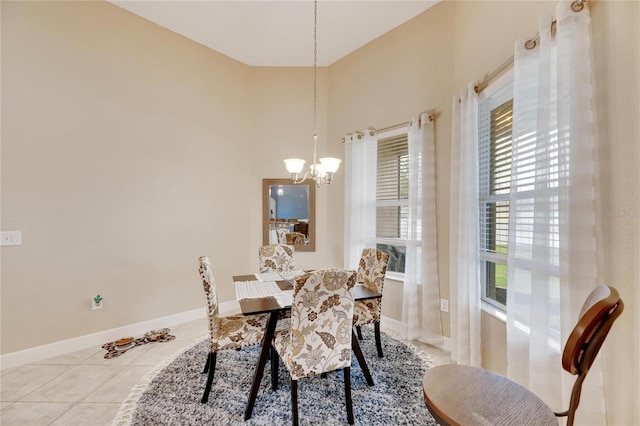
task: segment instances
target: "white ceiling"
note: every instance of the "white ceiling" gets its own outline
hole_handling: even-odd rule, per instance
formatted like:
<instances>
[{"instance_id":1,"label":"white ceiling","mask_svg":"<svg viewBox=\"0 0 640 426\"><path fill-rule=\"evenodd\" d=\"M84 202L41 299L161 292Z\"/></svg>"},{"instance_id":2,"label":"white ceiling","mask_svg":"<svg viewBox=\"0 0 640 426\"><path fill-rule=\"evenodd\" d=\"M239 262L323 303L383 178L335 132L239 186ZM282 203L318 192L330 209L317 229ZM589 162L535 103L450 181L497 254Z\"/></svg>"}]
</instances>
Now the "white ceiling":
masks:
<instances>
[{"instance_id":1,"label":"white ceiling","mask_svg":"<svg viewBox=\"0 0 640 426\"><path fill-rule=\"evenodd\" d=\"M313 1L307 0L108 0L112 3L146 19L251 66L313 66ZM440 1L433 0L319 0L318 5L318 66L327 66L392 29L409 20Z\"/></svg>"}]
</instances>

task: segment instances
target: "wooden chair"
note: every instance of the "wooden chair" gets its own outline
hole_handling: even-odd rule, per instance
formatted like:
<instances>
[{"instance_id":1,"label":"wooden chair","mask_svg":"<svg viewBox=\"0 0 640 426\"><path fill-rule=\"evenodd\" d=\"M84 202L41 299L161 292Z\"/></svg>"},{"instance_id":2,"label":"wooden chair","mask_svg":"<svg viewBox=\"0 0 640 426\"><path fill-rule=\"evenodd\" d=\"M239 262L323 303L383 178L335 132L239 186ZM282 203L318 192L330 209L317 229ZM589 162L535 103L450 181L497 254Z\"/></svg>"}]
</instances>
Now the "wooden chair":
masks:
<instances>
[{"instance_id":1,"label":"wooden chair","mask_svg":"<svg viewBox=\"0 0 640 426\"><path fill-rule=\"evenodd\" d=\"M389 255L375 248L365 248L362 253L357 274L357 284L363 285L368 288L382 294ZM356 302L354 309L354 322L359 340L362 340L361 325L374 323L375 340L379 359L383 357L380 333L381 307L382 298Z\"/></svg>"},{"instance_id":2,"label":"wooden chair","mask_svg":"<svg viewBox=\"0 0 640 426\"><path fill-rule=\"evenodd\" d=\"M558 424L556 417L567 417L567 426L573 426L576 411L579 404L582 384L597 354L614 322L624 309L624 305L615 289L604 284L594 289L586 300L581 310L578 322L567 339L562 358L562 366L569 373L577 376L572 391L568 409L561 412L555 412L533 393L522 386L506 378L483 369L460 365L445 365L432 368L425 373L423 381L423 392L427 407L439 424L444 425L479 424L510 424L514 425L543 424Z\"/></svg>"},{"instance_id":3,"label":"wooden chair","mask_svg":"<svg viewBox=\"0 0 640 426\"><path fill-rule=\"evenodd\" d=\"M328 269L306 274L297 278L294 288L290 329L277 331L274 337L271 363L273 391L278 389L278 364L281 357L290 374L291 379L292 425L298 425L297 390L297 383L299 379L336 370L343 369L348 424L354 423L351 395L350 375L352 340L352 330L355 284L355 271Z\"/></svg>"},{"instance_id":4,"label":"wooden chair","mask_svg":"<svg viewBox=\"0 0 640 426\"><path fill-rule=\"evenodd\" d=\"M287 272L296 270L296 265L293 247L283 244L271 244L260 247L258 251L259 259L259 272Z\"/></svg>"},{"instance_id":5,"label":"wooden chair","mask_svg":"<svg viewBox=\"0 0 640 426\"><path fill-rule=\"evenodd\" d=\"M200 256L199 261L199 271L205 293L209 327L209 352L203 373L209 372L204 393L201 402L206 404L211 388L216 366L217 352L223 350L236 349L261 343L268 321L268 314L246 316L242 315L219 317L219 311L215 281L210 261L207 256Z\"/></svg>"}]
</instances>

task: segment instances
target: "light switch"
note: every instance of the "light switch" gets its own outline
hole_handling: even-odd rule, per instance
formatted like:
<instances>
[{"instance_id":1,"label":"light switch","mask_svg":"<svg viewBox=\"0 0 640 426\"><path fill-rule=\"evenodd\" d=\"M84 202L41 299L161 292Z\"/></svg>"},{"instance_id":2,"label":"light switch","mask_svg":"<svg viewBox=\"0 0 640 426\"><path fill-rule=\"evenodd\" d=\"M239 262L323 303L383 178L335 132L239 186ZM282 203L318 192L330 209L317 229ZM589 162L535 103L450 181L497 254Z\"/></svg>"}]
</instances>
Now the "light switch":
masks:
<instances>
[{"instance_id":1,"label":"light switch","mask_svg":"<svg viewBox=\"0 0 640 426\"><path fill-rule=\"evenodd\" d=\"M21 231L1 231L1 246L18 245L22 245L22 238Z\"/></svg>"}]
</instances>

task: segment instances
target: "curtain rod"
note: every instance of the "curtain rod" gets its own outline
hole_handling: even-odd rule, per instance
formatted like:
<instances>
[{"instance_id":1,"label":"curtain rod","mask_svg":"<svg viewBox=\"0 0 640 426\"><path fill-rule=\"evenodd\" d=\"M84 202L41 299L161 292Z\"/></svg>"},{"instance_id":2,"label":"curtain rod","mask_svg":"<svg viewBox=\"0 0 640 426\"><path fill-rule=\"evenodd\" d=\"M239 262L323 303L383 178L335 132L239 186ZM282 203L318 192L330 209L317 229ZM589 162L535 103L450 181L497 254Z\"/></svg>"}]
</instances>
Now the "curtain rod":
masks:
<instances>
[{"instance_id":1,"label":"curtain rod","mask_svg":"<svg viewBox=\"0 0 640 426\"><path fill-rule=\"evenodd\" d=\"M495 78L499 76L514 63L514 56L512 56L493 71L485 76L479 83L474 86L474 89L477 94L481 93ZM533 49L536 47L540 37L539 32L533 37L525 42L525 48L529 50ZM571 8L573 12L579 12L583 10L585 2L589 0L576 0L571 3ZM554 18L551 25L551 31L554 31L557 22Z\"/></svg>"},{"instance_id":2,"label":"curtain rod","mask_svg":"<svg viewBox=\"0 0 640 426\"><path fill-rule=\"evenodd\" d=\"M368 129L370 136L372 136L376 133L378 133L388 131L407 126L411 124L411 120L407 122L401 123L379 129ZM437 117L437 113L433 112L432 113L428 113L428 119L430 122L434 121ZM342 143L345 143L345 138L342 138ZM419 120L419 125L420 123L420 118Z\"/></svg>"}]
</instances>

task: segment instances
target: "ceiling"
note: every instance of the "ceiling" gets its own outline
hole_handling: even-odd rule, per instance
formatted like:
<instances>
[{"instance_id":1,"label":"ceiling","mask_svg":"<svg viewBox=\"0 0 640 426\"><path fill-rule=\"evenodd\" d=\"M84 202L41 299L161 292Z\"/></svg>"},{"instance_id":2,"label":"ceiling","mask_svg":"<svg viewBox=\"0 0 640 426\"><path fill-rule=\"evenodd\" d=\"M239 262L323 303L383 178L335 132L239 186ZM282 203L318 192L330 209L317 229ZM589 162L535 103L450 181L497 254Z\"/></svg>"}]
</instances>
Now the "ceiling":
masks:
<instances>
[{"instance_id":1,"label":"ceiling","mask_svg":"<svg viewBox=\"0 0 640 426\"><path fill-rule=\"evenodd\" d=\"M313 66L313 1L307 0L108 0L113 4L230 57L251 66ZM409 20L440 1L434 0L318 0L317 49L318 66L328 66L374 39Z\"/></svg>"}]
</instances>

